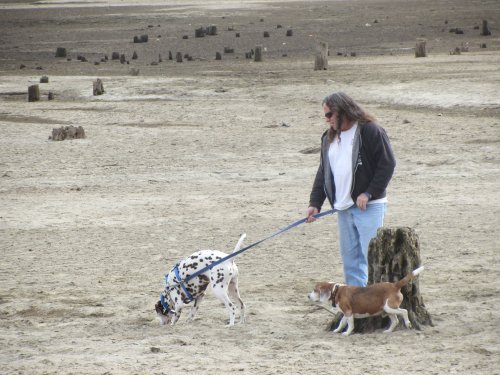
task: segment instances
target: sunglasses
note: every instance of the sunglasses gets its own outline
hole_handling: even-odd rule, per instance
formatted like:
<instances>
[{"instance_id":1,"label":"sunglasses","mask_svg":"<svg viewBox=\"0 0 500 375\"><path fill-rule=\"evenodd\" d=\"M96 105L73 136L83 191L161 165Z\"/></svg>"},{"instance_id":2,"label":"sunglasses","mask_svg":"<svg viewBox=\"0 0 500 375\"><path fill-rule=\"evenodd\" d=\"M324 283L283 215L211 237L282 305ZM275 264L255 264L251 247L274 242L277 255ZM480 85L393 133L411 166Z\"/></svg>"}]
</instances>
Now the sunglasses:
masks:
<instances>
[{"instance_id":1,"label":"sunglasses","mask_svg":"<svg viewBox=\"0 0 500 375\"><path fill-rule=\"evenodd\" d=\"M326 118L330 119L332 117L334 113L331 111L329 112L328 112L324 114Z\"/></svg>"}]
</instances>

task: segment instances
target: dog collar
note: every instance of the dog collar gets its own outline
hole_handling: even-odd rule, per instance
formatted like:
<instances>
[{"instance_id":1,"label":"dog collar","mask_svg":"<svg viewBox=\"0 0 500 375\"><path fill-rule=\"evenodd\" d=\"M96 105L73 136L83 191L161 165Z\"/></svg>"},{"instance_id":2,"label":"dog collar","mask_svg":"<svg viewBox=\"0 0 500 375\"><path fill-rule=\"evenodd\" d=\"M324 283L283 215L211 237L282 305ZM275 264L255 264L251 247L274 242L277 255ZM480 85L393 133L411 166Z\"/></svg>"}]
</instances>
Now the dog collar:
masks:
<instances>
[{"instance_id":1,"label":"dog collar","mask_svg":"<svg viewBox=\"0 0 500 375\"><path fill-rule=\"evenodd\" d=\"M160 302L164 310L164 313L171 313L173 312L170 307L166 301L165 297L163 293L161 293L160 296Z\"/></svg>"},{"instance_id":2,"label":"dog collar","mask_svg":"<svg viewBox=\"0 0 500 375\"><path fill-rule=\"evenodd\" d=\"M165 295L166 290L167 292L168 284L168 272L165 276L165 292L161 293L160 296L160 302L164 310L164 313L169 314L174 314L175 316L175 311L171 309L169 305L166 300Z\"/></svg>"}]
</instances>

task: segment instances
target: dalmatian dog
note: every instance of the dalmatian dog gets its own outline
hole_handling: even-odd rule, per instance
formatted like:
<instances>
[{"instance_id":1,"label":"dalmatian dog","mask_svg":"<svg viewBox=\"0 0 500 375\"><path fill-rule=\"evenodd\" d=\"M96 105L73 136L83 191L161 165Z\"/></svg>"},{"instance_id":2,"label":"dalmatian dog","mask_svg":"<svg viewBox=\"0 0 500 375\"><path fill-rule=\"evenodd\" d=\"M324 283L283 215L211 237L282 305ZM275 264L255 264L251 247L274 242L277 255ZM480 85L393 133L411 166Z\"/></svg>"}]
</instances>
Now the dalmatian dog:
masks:
<instances>
[{"instance_id":1,"label":"dalmatian dog","mask_svg":"<svg viewBox=\"0 0 500 375\"><path fill-rule=\"evenodd\" d=\"M177 264L166 276L165 288L155 306L156 313L162 325L169 324L174 326L180 317L183 307L193 301L194 302L187 319L191 321L196 313L208 287L211 286L213 293L225 306L229 313L229 326L234 326L237 306L231 301L230 297L238 302L240 310L240 323L245 322L245 306L240 296L238 288L238 270L233 257L211 268L207 267L228 255L218 250L203 250L194 253ZM232 253L240 250L246 234L242 234ZM188 278L203 268L207 269L191 279Z\"/></svg>"}]
</instances>

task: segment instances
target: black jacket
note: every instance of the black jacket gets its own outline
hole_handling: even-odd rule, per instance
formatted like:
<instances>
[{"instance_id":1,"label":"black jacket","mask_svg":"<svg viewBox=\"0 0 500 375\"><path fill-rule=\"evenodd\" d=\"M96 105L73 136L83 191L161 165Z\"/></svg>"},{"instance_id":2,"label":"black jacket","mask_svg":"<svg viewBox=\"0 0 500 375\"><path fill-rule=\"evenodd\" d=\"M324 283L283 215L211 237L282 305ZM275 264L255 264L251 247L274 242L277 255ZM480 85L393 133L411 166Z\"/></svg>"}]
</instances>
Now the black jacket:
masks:
<instances>
[{"instance_id":1,"label":"black jacket","mask_svg":"<svg viewBox=\"0 0 500 375\"><path fill-rule=\"evenodd\" d=\"M351 187L351 196L354 202L361 193L366 192L371 194L371 200L379 199L386 196L386 189L393 174L396 163L392 148L388 137L384 129L375 123L358 124L354 138L352 164L353 172L353 179ZM319 166L310 196L310 201L309 205L320 209L327 197L332 207L335 200L335 185L333 176L329 162L328 151L330 146L326 131L322 137L321 157Z\"/></svg>"}]
</instances>

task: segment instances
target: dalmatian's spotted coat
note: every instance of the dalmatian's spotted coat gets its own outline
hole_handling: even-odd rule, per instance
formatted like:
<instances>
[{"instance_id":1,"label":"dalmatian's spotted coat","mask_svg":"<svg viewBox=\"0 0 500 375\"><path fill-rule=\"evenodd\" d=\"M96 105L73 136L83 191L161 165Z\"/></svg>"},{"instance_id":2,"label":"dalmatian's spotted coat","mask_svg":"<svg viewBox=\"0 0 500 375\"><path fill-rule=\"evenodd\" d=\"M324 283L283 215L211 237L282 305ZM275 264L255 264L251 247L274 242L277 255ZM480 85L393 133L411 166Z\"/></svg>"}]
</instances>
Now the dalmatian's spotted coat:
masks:
<instances>
[{"instance_id":1,"label":"dalmatian's spotted coat","mask_svg":"<svg viewBox=\"0 0 500 375\"><path fill-rule=\"evenodd\" d=\"M236 312L236 305L231 301L230 297L238 301L240 310L240 321L242 324L245 320L245 306L240 297L238 286L238 270L233 257L211 269L209 269L184 284L186 288L193 298L194 304L188 316L188 321L191 321L195 315L209 285L211 286L215 296L224 303L229 313L229 326L233 326L235 322ZM165 299L172 311L168 312L164 309L160 301L156 302L155 309L162 325L167 324L174 325L178 320L184 306L191 302L188 298L177 281L173 269L168 275L168 286L163 292ZM203 250L194 253L179 263L179 272L182 280L184 280L192 274L228 255L216 250ZM243 234L240 238L233 252L239 251L247 234Z\"/></svg>"}]
</instances>

